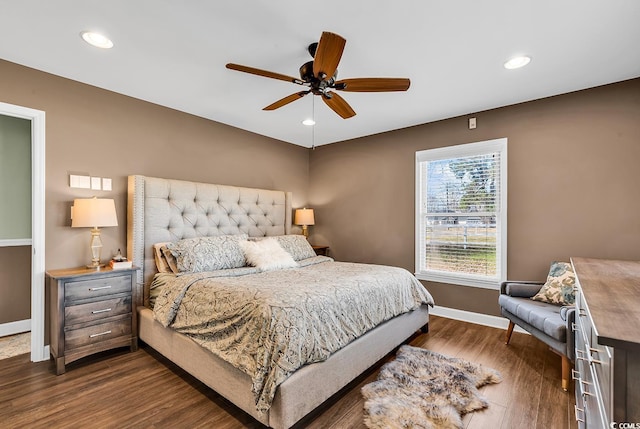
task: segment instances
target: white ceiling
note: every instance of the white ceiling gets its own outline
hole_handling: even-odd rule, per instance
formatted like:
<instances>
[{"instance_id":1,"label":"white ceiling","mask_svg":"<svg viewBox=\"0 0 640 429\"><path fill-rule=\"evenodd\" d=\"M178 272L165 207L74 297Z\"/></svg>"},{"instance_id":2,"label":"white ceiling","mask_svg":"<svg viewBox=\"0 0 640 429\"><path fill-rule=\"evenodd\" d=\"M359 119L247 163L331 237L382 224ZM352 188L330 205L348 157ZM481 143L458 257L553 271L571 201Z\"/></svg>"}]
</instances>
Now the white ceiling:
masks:
<instances>
[{"instance_id":1,"label":"white ceiling","mask_svg":"<svg viewBox=\"0 0 640 429\"><path fill-rule=\"evenodd\" d=\"M640 76L640 1L636 0L399 0L395 1L365 0L310 2L287 0L209 0L55 0L0 0L0 58L305 147L340 141L633 78ZM308 96L272 112L261 110L264 106L304 88L291 83L228 70L224 64L233 62L297 77L299 66L311 59L306 46L318 40L323 30L339 34L348 40L339 67L339 78L362 77L410 77L412 87L406 92L380 93L341 93L357 113L352 119L342 120L317 97ZM98 30L111 37L115 48L103 51L85 44L78 34L84 30ZM515 54L528 54L534 59L526 68L506 71L502 63ZM315 112L316 125L313 131L300 123Z\"/></svg>"}]
</instances>

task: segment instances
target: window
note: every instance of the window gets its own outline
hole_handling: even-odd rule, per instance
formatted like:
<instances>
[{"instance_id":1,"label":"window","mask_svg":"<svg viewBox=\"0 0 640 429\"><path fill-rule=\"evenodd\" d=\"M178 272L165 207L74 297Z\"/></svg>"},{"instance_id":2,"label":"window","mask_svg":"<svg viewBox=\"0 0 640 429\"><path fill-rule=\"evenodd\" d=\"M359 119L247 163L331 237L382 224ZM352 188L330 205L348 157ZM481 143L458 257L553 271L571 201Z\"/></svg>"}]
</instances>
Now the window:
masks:
<instances>
[{"instance_id":1,"label":"window","mask_svg":"<svg viewBox=\"0 0 640 429\"><path fill-rule=\"evenodd\" d=\"M506 243L507 219L506 214L507 138L416 152L416 276L421 279L440 282L497 289L506 276Z\"/></svg>"}]
</instances>

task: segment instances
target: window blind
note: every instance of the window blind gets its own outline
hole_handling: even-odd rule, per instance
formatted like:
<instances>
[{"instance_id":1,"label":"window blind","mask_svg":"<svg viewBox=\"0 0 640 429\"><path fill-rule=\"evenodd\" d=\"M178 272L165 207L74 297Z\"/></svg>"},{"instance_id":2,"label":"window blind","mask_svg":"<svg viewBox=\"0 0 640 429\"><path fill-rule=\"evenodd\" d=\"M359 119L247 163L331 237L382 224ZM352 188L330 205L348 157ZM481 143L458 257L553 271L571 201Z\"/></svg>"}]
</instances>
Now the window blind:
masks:
<instances>
[{"instance_id":1,"label":"window blind","mask_svg":"<svg viewBox=\"0 0 640 429\"><path fill-rule=\"evenodd\" d=\"M474 283L495 287L501 280L505 271L503 266L506 239L504 240L506 216L503 176L506 160L502 145L486 144L491 141L421 152L417 153L417 231L416 268L417 274L423 274L433 280L452 281L448 278L467 279L462 284Z\"/></svg>"}]
</instances>

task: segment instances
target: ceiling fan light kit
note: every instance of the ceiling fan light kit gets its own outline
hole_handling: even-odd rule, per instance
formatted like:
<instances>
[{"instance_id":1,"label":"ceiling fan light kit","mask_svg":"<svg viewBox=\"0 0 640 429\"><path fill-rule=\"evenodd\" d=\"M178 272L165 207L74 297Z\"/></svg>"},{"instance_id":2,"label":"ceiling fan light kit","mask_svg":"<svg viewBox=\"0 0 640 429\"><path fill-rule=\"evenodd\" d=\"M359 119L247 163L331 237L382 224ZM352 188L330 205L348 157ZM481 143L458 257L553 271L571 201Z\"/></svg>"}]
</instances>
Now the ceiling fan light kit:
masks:
<instances>
[{"instance_id":1,"label":"ceiling fan light kit","mask_svg":"<svg viewBox=\"0 0 640 429\"><path fill-rule=\"evenodd\" d=\"M230 63L225 66L229 69L265 77L286 81L310 88L307 90L298 92L285 97L267 106L262 110L275 110L301 98L311 93L320 97L326 105L342 118L347 119L356 115L356 113L347 102L335 91L356 92L374 92L407 91L410 85L410 80L406 78L351 78L337 81L338 67L346 43L345 39L335 33L323 32L319 42L309 45L308 50L313 60L302 65L299 70L300 78L293 77L277 73L246 66Z\"/></svg>"}]
</instances>

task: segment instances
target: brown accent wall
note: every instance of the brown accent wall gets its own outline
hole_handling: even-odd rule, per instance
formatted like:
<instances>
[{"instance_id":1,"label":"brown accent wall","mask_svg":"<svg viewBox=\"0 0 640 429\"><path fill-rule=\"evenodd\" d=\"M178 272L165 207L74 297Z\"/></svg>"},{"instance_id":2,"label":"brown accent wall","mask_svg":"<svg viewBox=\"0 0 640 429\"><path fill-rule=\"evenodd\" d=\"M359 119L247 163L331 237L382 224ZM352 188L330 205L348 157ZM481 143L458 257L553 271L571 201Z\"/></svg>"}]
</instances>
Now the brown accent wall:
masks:
<instances>
[{"instance_id":1,"label":"brown accent wall","mask_svg":"<svg viewBox=\"0 0 640 429\"><path fill-rule=\"evenodd\" d=\"M126 252L126 209L127 175L135 174L270 189L293 191L295 206L306 204L308 188L308 149L251 133L219 123L11 63L0 60L0 101L46 111L46 269L80 266L89 262L89 230L82 228L70 229L70 207L73 199L94 196L115 199L119 226L102 230L104 260L119 248ZM112 178L113 192L69 188L69 173ZM217 95L202 93L201 97L213 97Z\"/></svg>"},{"instance_id":2,"label":"brown accent wall","mask_svg":"<svg viewBox=\"0 0 640 429\"><path fill-rule=\"evenodd\" d=\"M460 117L316 148L310 155L310 206L316 210L316 224L312 230L311 241L331 246L331 254L339 260L391 264L414 270L414 227L415 151L504 137L508 138L508 279L544 280L551 260L567 260L572 256L639 260L640 256L640 109L640 78L619 83ZM498 291L427 282L437 305L499 316L497 302ZM469 130L467 124L468 117L477 117L477 129Z\"/></svg>"},{"instance_id":3,"label":"brown accent wall","mask_svg":"<svg viewBox=\"0 0 640 429\"><path fill-rule=\"evenodd\" d=\"M103 260L107 260L119 248L126 253L127 176L133 174L252 187L292 191L295 206L306 205L308 188L308 149L251 133L222 124L8 62L0 60L0 101L46 111L46 209L45 232L46 270L79 266L90 262L89 230L84 228L70 228L70 207L74 199L95 196L115 199L119 227L102 229ZM112 178L113 191L94 191L69 188L69 173ZM27 308L26 317L13 318L7 321L22 320L30 317L30 287L15 289L5 294L4 285L0 291L0 301L9 303L15 310ZM2 273L0 281L4 282L6 274ZM47 322L45 342L49 336ZM216 96L202 93L203 98Z\"/></svg>"},{"instance_id":4,"label":"brown accent wall","mask_svg":"<svg viewBox=\"0 0 640 429\"><path fill-rule=\"evenodd\" d=\"M0 247L0 324L26 320L31 318L31 246L13 246L9 247Z\"/></svg>"},{"instance_id":5,"label":"brown accent wall","mask_svg":"<svg viewBox=\"0 0 640 429\"><path fill-rule=\"evenodd\" d=\"M414 245L414 155L418 150L505 137L509 138L509 278L543 279L551 261L577 256L629 259L640 259L640 203L636 186L640 181L640 79L475 114L479 121L477 130L467 130L467 116L320 147L313 151L201 118L0 60L0 101L46 111L46 269L77 266L88 262L88 230L70 228L69 208L74 198L93 196L115 198L120 227L103 229L104 258L119 248L126 249L126 176L136 174L293 191L295 206L308 205L315 208L317 224L312 229L312 242L331 245L331 253L336 259L397 265L413 271ZM427 285L439 305L497 315L497 291L431 283ZM70 173L113 178L113 192L70 189L67 182Z\"/></svg>"}]
</instances>

